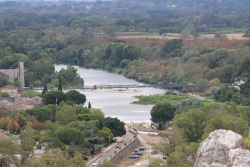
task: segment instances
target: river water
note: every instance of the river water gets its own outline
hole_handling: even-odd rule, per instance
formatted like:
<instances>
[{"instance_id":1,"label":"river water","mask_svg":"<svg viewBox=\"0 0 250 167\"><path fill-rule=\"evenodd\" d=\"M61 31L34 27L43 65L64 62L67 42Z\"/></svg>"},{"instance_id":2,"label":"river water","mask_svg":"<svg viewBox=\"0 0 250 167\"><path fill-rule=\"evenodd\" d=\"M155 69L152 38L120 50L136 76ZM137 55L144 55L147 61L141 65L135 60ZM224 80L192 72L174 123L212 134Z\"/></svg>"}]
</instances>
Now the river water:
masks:
<instances>
[{"instance_id":1,"label":"river water","mask_svg":"<svg viewBox=\"0 0 250 167\"><path fill-rule=\"evenodd\" d=\"M113 90L82 90L78 92L85 94L87 100L85 106L90 102L93 109L94 108L99 108L105 115L105 117L116 117L122 121L127 123L134 122L143 122L150 123L150 112L153 106L154 105L144 105L130 104L138 99L134 96L141 95L148 95L163 94L167 91L165 89L151 88L139 87L141 88L137 88L121 89L115 91ZM126 85L143 84L132 79L128 79L121 75L110 73L106 71L102 70L90 69L86 69L78 66L74 66L77 70L80 76L80 77L84 79L84 86L103 85ZM66 65L55 65L56 72L62 68L66 68Z\"/></svg>"}]
</instances>

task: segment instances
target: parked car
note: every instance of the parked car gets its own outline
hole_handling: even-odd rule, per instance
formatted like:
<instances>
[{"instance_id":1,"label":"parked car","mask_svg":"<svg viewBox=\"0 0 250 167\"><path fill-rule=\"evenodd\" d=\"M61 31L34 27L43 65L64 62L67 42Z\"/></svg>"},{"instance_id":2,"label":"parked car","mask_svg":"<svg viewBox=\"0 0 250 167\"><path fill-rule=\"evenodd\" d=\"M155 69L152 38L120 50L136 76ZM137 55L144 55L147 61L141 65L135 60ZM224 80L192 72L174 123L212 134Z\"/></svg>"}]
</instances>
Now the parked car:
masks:
<instances>
[{"instance_id":1,"label":"parked car","mask_svg":"<svg viewBox=\"0 0 250 167\"><path fill-rule=\"evenodd\" d=\"M99 164L97 162L93 162L92 165L93 166L97 166Z\"/></svg>"},{"instance_id":2,"label":"parked car","mask_svg":"<svg viewBox=\"0 0 250 167\"><path fill-rule=\"evenodd\" d=\"M120 144L118 144L117 143L116 148L119 148L120 146Z\"/></svg>"},{"instance_id":3,"label":"parked car","mask_svg":"<svg viewBox=\"0 0 250 167\"><path fill-rule=\"evenodd\" d=\"M169 157L167 156L163 156L163 159L167 159Z\"/></svg>"},{"instance_id":4,"label":"parked car","mask_svg":"<svg viewBox=\"0 0 250 167\"><path fill-rule=\"evenodd\" d=\"M157 154L157 151L151 151L151 154Z\"/></svg>"},{"instance_id":5,"label":"parked car","mask_svg":"<svg viewBox=\"0 0 250 167\"><path fill-rule=\"evenodd\" d=\"M140 157L137 155L132 155L128 157L130 158L135 159Z\"/></svg>"},{"instance_id":6,"label":"parked car","mask_svg":"<svg viewBox=\"0 0 250 167\"><path fill-rule=\"evenodd\" d=\"M146 151L148 149L145 147L141 147L137 149L139 149L139 151Z\"/></svg>"},{"instance_id":7,"label":"parked car","mask_svg":"<svg viewBox=\"0 0 250 167\"><path fill-rule=\"evenodd\" d=\"M143 153L141 152L137 152L133 153L133 155L143 155Z\"/></svg>"},{"instance_id":8,"label":"parked car","mask_svg":"<svg viewBox=\"0 0 250 167\"><path fill-rule=\"evenodd\" d=\"M139 152L139 149L135 149L135 152Z\"/></svg>"}]
</instances>

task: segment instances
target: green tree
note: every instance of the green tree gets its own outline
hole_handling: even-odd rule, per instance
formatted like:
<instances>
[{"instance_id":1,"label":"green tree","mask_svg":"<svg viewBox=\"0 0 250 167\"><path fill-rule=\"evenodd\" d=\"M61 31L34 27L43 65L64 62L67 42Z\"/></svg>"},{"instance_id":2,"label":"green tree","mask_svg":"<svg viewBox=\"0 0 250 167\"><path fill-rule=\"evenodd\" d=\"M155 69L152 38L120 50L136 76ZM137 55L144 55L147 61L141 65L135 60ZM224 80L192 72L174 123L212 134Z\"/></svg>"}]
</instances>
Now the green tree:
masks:
<instances>
[{"instance_id":1,"label":"green tree","mask_svg":"<svg viewBox=\"0 0 250 167\"><path fill-rule=\"evenodd\" d=\"M181 39L173 39L166 41L164 45L162 45L162 50L161 48L162 56L165 57L170 53L175 51L176 50L181 48L183 44L182 45L183 40Z\"/></svg>"},{"instance_id":2,"label":"green tree","mask_svg":"<svg viewBox=\"0 0 250 167\"><path fill-rule=\"evenodd\" d=\"M122 122L117 118L106 117L105 119L104 117L103 125L101 126L109 128L112 132L114 137L121 136L126 134L126 131L124 126L125 126L124 122Z\"/></svg>"},{"instance_id":3,"label":"green tree","mask_svg":"<svg viewBox=\"0 0 250 167\"><path fill-rule=\"evenodd\" d=\"M99 109L97 109L91 108L90 111L92 116L92 120L98 120L99 122L100 128L102 125L105 117L103 112Z\"/></svg>"},{"instance_id":4,"label":"green tree","mask_svg":"<svg viewBox=\"0 0 250 167\"><path fill-rule=\"evenodd\" d=\"M84 143L84 136L83 132L80 131L73 128L63 127L59 127L52 136L53 137L57 137L59 140L68 145L72 142L73 142L77 145L80 145Z\"/></svg>"},{"instance_id":5,"label":"green tree","mask_svg":"<svg viewBox=\"0 0 250 167\"><path fill-rule=\"evenodd\" d=\"M56 106L51 104L49 105L48 105L44 107L36 107L32 109L26 109L25 112L26 113L30 115L35 117L39 122L44 122L48 120L55 121L56 111Z\"/></svg>"},{"instance_id":6,"label":"green tree","mask_svg":"<svg viewBox=\"0 0 250 167\"><path fill-rule=\"evenodd\" d=\"M207 119L206 115L204 112L197 109L191 109L187 112L183 112L180 114L176 115L174 119L173 120L174 125L175 125L179 128L180 128L182 134L184 138L188 143L193 142L197 142L202 136L204 132L205 126L206 128Z\"/></svg>"},{"instance_id":7,"label":"green tree","mask_svg":"<svg viewBox=\"0 0 250 167\"><path fill-rule=\"evenodd\" d=\"M0 88L5 86L9 84L10 84L10 83L6 77L1 77L0 80Z\"/></svg>"},{"instance_id":8,"label":"green tree","mask_svg":"<svg viewBox=\"0 0 250 167\"><path fill-rule=\"evenodd\" d=\"M206 126L204 130L204 134L202 137L203 139L207 138L208 135L215 130L220 129L232 130L233 131L245 137L249 136L248 135L248 131L249 127L248 126L247 121L242 118L236 117L226 113L226 114L222 116L223 115L217 115L215 116L211 119L210 120Z\"/></svg>"},{"instance_id":9,"label":"green tree","mask_svg":"<svg viewBox=\"0 0 250 167\"><path fill-rule=\"evenodd\" d=\"M63 101L67 101L67 95L61 91L59 90L54 90L46 92L43 96L43 100L42 101L44 105L52 104L59 105L60 102Z\"/></svg>"},{"instance_id":10,"label":"green tree","mask_svg":"<svg viewBox=\"0 0 250 167\"><path fill-rule=\"evenodd\" d=\"M88 108L91 108L91 103L89 102L88 104Z\"/></svg>"},{"instance_id":11,"label":"green tree","mask_svg":"<svg viewBox=\"0 0 250 167\"><path fill-rule=\"evenodd\" d=\"M112 164L112 162L106 160L102 161L104 162L98 163L97 167L117 167L117 165L116 164Z\"/></svg>"},{"instance_id":12,"label":"green tree","mask_svg":"<svg viewBox=\"0 0 250 167\"><path fill-rule=\"evenodd\" d=\"M182 148L183 147L180 146L176 147L174 152L172 154L171 152L167 160L168 164L167 166L170 167L188 167L193 166L193 162L191 162L187 160L187 156L186 154L182 152Z\"/></svg>"},{"instance_id":13,"label":"green tree","mask_svg":"<svg viewBox=\"0 0 250 167\"><path fill-rule=\"evenodd\" d=\"M153 107L150 113L151 115L151 120L152 122L157 124L160 130L161 129L162 129L165 124L172 120L173 117L174 119L175 108L168 102L164 102L166 103L159 103L153 106Z\"/></svg>"},{"instance_id":14,"label":"green tree","mask_svg":"<svg viewBox=\"0 0 250 167\"><path fill-rule=\"evenodd\" d=\"M62 125L66 125L71 122L74 121L76 121L76 115L73 108L71 106L67 105L63 102L58 106L57 105L56 114L56 118L55 116L56 121L57 121Z\"/></svg>"},{"instance_id":15,"label":"green tree","mask_svg":"<svg viewBox=\"0 0 250 167\"><path fill-rule=\"evenodd\" d=\"M5 97L10 97L10 94L6 92L0 92L0 96Z\"/></svg>"},{"instance_id":16,"label":"green tree","mask_svg":"<svg viewBox=\"0 0 250 167\"><path fill-rule=\"evenodd\" d=\"M83 94L82 94L75 90L71 90L66 93L68 102L71 106L75 105L84 104L86 101L86 96Z\"/></svg>"},{"instance_id":17,"label":"green tree","mask_svg":"<svg viewBox=\"0 0 250 167\"><path fill-rule=\"evenodd\" d=\"M21 97L27 97L31 98L37 96L41 97L43 95L39 92L38 92L30 90L28 90L24 91L21 95Z\"/></svg>"},{"instance_id":18,"label":"green tree","mask_svg":"<svg viewBox=\"0 0 250 167\"><path fill-rule=\"evenodd\" d=\"M17 147L14 143L16 142L15 139L9 138L11 137L6 138L2 136L0 138L0 153L1 157L0 166L11 166L11 164L16 163L17 163L17 157L16 159L15 155L18 150L18 145Z\"/></svg>"},{"instance_id":19,"label":"green tree","mask_svg":"<svg viewBox=\"0 0 250 167\"><path fill-rule=\"evenodd\" d=\"M30 122L28 122L24 130L22 130L19 136L19 137L21 141L20 148L21 146L20 150L21 158L21 164L25 164L25 162L30 155L33 155L33 153L35 142L33 138L34 136L34 131L32 127L32 123Z\"/></svg>"},{"instance_id":20,"label":"green tree","mask_svg":"<svg viewBox=\"0 0 250 167\"><path fill-rule=\"evenodd\" d=\"M59 77L59 81L58 88L59 91L62 91L62 86L61 77Z\"/></svg>"},{"instance_id":21,"label":"green tree","mask_svg":"<svg viewBox=\"0 0 250 167\"><path fill-rule=\"evenodd\" d=\"M109 129L105 127L103 127L102 130L99 130L99 133L103 136L106 143L112 142L113 140L113 134L110 129Z\"/></svg>"},{"instance_id":22,"label":"green tree","mask_svg":"<svg viewBox=\"0 0 250 167\"><path fill-rule=\"evenodd\" d=\"M183 110L187 110L191 108L199 108L203 106L204 106L204 104L201 100L194 98L187 98L189 99L185 99L179 103L176 103L175 106L176 110ZM180 113L178 111L176 112Z\"/></svg>"},{"instance_id":23,"label":"green tree","mask_svg":"<svg viewBox=\"0 0 250 167\"><path fill-rule=\"evenodd\" d=\"M40 157L42 157L41 161L36 161L36 164L35 162L34 167L37 166L41 167L43 166L47 166L64 167L86 167L86 162L84 161L81 153L77 151L76 153L75 151L74 157L70 157L70 156L65 149L63 152L60 148L55 148L57 149L52 149L53 154L44 154Z\"/></svg>"},{"instance_id":24,"label":"green tree","mask_svg":"<svg viewBox=\"0 0 250 167\"><path fill-rule=\"evenodd\" d=\"M47 82L44 86L44 88L42 92L42 96L48 91L47 86Z\"/></svg>"},{"instance_id":25,"label":"green tree","mask_svg":"<svg viewBox=\"0 0 250 167\"><path fill-rule=\"evenodd\" d=\"M84 132L84 136L85 138L88 142L88 148L93 151L98 150L100 150L103 146L103 138L98 135L98 130L97 126L96 126L94 121L88 121L90 122L85 122L85 124L84 125L80 125L80 129Z\"/></svg>"}]
</instances>

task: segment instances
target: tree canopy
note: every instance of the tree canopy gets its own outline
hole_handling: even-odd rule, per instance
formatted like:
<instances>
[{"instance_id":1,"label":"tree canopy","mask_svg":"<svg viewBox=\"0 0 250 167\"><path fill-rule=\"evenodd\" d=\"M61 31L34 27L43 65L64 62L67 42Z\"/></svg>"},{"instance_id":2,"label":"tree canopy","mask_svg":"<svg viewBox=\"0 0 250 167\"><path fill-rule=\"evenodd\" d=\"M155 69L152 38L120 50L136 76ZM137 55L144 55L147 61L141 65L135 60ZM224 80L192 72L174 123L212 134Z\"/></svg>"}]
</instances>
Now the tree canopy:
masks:
<instances>
[{"instance_id":1,"label":"tree canopy","mask_svg":"<svg viewBox=\"0 0 250 167\"><path fill-rule=\"evenodd\" d=\"M153 107L150 113L151 115L151 121L156 124L158 125L159 129L163 128L163 126L174 118L175 108L168 102L164 102L166 103L159 103L153 106Z\"/></svg>"}]
</instances>

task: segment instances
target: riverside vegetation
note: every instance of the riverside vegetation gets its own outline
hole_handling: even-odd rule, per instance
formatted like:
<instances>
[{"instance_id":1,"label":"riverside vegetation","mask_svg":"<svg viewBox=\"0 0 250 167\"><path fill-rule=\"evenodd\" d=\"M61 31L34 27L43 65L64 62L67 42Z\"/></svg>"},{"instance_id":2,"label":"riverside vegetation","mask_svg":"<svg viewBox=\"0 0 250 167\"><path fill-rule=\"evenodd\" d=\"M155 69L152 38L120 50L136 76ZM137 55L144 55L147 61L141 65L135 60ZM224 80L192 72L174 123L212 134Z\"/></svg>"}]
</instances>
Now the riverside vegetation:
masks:
<instances>
[{"instance_id":1,"label":"riverside vegetation","mask_svg":"<svg viewBox=\"0 0 250 167\"><path fill-rule=\"evenodd\" d=\"M40 86L57 87L60 81L63 86L84 86L83 82L72 65L82 66L88 68L99 68L118 73L141 82L152 84L225 83L218 87L206 88L180 88L181 93L196 92L215 100L215 102L200 102L175 95L167 95L163 98L155 96L150 97L154 101L157 111L166 112L161 106L166 105L170 112L164 120L153 119L156 124L173 121L173 135L168 143L162 144L159 149L170 155L167 166L192 166L192 162L187 160L188 156L195 159L195 154L199 144L212 130L222 128L232 130L246 137L249 127L250 83L249 79L250 49L250 40L228 40L224 34L242 32L245 37L249 36L250 17L248 11L250 5L248 0L234 1L221 1L212 5L192 0L169 0L169 2L144 0L142 1L117 1L75 2L71 1L59 2L35 1L20 2L8 1L0 3L1 12L0 39L0 69L7 69L21 58L25 63L25 86ZM39 164L50 166L85 166L83 159L106 144L108 135L118 136L124 129L112 129L111 123L122 125L117 119L105 118L103 113L97 109L87 108L80 105L75 105L62 93L52 91L51 95L45 94L55 101L54 94L62 96L61 103L48 104L25 111L10 110L3 107L0 108L1 129L11 130L11 133L20 133L21 144L18 148L10 141L15 139L1 139L1 162L3 166L15 162L20 166L39 166ZM34 140L52 143L47 147L56 148L53 155L44 155L40 162L28 158L32 152ZM164 36L170 33L178 33L181 39L147 38L147 34ZM54 63L69 65L67 69L55 73ZM244 81L239 90L226 84L236 81ZM121 38L132 34L142 34L144 38ZM0 88L10 83L3 76L0 80ZM18 162L13 155L18 151L22 156L22 162ZM207 33L215 34L213 38L205 38ZM159 98L166 104L157 104ZM18 81L10 84L19 86ZM140 97L144 101L146 97ZM171 100L169 105L167 99Z\"/></svg>"}]
</instances>

